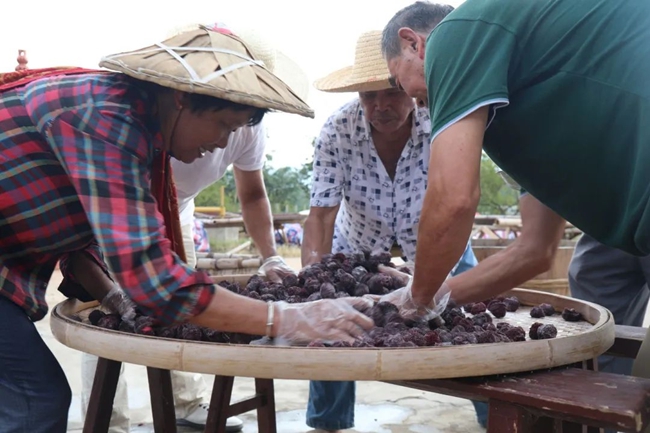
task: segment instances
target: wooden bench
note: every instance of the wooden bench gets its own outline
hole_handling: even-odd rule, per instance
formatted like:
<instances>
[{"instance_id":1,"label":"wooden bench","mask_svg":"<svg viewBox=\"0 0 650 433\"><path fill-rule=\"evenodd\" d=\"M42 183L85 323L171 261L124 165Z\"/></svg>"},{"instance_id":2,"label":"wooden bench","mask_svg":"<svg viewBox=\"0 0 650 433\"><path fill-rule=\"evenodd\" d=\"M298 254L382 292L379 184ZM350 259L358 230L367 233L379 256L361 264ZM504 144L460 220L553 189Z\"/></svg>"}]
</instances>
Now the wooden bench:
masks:
<instances>
[{"instance_id":1,"label":"wooden bench","mask_svg":"<svg viewBox=\"0 0 650 433\"><path fill-rule=\"evenodd\" d=\"M544 371L495 378L439 380L395 381L389 383L415 389L489 402L488 433L540 432L581 432L583 424L626 432L641 432L650 420L650 380L626 376L572 368Z\"/></svg>"},{"instance_id":2,"label":"wooden bench","mask_svg":"<svg viewBox=\"0 0 650 433\"><path fill-rule=\"evenodd\" d=\"M582 367L587 369L560 369L497 377L439 380L393 381L388 383L411 388L489 402L489 432L575 433L583 431L582 424L615 429L628 432L641 432L650 422L650 380L590 371L593 363L586 361ZM226 418L253 410L257 411L259 433L276 433L273 379L255 379L256 393L253 397L230 404L234 377L216 376L213 389L205 433L225 433ZM84 427L84 433L104 433L108 428L121 363L100 358L98 364ZM154 428L157 433L176 433L172 386L169 371L148 367L148 373ZM635 358L648 329L617 325L615 342L606 354L620 357ZM601 397L606 395L606 404Z\"/></svg>"}]
</instances>

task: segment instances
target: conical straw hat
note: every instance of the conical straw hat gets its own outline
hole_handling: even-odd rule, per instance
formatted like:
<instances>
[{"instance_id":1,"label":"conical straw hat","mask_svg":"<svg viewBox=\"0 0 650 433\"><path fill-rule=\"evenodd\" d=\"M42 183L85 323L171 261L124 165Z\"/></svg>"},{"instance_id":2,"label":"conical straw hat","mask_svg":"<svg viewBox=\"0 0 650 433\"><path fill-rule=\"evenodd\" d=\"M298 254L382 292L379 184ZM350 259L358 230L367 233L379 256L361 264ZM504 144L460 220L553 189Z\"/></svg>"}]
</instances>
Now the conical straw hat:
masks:
<instances>
[{"instance_id":1,"label":"conical straw hat","mask_svg":"<svg viewBox=\"0 0 650 433\"><path fill-rule=\"evenodd\" d=\"M314 85L318 90L329 92L354 92L375 91L387 89L392 87L389 81L390 75L386 62L382 55L381 48L381 31L369 31L364 33L358 38L355 51L355 57L354 64L334 72L316 81Z\"/></svg>"},{"instance_id":2,"label":"conical straw hat","mask_svg":"<svg viewBox=\"0 0 650 433\"><path fill-rule=\"evenodd\" d=\"M209 28L216 28L229 29L241 39L251 51L255 59L262 61L265 67L284 82L304 101L308 103L308 97L310 85L309 80L306 74L299 65L271 43L269 38L252 28L240 25L234 26L221 22L210 24L205 26ZM166 37L170 38L178 34L200 28L201 24L194 23L176 27L167 33Z\"/></svg>"},{"instance_id":3,"label":"conical straw hat","mask_svg":"<svg viewBox=\"0 0 650 433\"><path fill-rule=\"evenodd\" d=\"M215 31L203 25L199 28L181 33L154 45L134 51L106 56L100 62L101 67L124 73L134 78L155 83L162 86L186 92L203 94L251 106L298 114L307 117L314 117L314 112L290 87L265 67L243 40L227 31Z\"/></svg>"}]
</instances>

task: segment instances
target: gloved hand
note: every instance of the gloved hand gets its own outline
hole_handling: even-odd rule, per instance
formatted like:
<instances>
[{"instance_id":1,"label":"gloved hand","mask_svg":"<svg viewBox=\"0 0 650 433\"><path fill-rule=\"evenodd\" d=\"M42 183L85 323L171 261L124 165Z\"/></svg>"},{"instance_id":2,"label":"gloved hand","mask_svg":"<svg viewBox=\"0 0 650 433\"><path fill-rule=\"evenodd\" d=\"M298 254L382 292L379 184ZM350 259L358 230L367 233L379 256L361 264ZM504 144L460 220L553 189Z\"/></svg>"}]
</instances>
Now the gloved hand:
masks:
<instances>
[{"instance_id":1,"label":"gloved hand","mask_svg":"<svg viewBox=\"0 0 650 433\"><path fill-rule=\"evenodd\" d=\"M407 319L412 319L417 317L421 317L427 320L431 320L439 317L446 307L451 295L450 287L445 283L441 286L430 303L426 305L416 303L413 298L411 289L413 278L409 276L408 280L405 286L388 294L381 297L378 302L389 302L399 307L400 315Z\"/></svg>"},{"instance_id":2,"label":"gloved hand","mask_svg":"<svg viewBox=\"0 0 650 433\"><path fill-rule=\"evenodd\" d=\"M373 320L358 311L372 307L372 301L367 299L350 297L337 299L326 299L310 302L291 304L282 301L273 303L276 307L276 344L305 344L317 339L325 341L343 341L352 342L374 326Z\"/></svg>"},{"instance_id":3,"label":"gloved hand","mask_svg":"<svg viewBox=\"0 0 650 433\"><path fill-rule=\"evenodd\" d=\"M258 274L266 277L269 281L273 282L280 283L284 277L291 274L296 275L296 273L293 269L288 266L281 256L276 255L267 258L259 269Z\"/></svg>"},{"instance_id":4,"label":"gloved hand","mask_svg":"<svg viewBox=\"0 0 650 433\"><path fill-rule=\"evenodd\" d=\"M134 321L136 314L136 306L124 292L123 290L116 286L115 285L101 301L101 306L111 312L119 314L124 321Z\"/></svg>"}]
</instances>

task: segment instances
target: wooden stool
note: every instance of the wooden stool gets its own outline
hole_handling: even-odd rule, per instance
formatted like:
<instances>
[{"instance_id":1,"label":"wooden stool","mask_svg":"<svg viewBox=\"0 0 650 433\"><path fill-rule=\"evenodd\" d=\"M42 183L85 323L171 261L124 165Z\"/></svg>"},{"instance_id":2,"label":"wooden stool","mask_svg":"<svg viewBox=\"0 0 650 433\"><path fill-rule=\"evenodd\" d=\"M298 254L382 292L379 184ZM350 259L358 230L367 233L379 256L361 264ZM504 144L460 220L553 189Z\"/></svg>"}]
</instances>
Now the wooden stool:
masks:
<instances>
[{"instance_id":1,"label":"wooden stool","mask_svg":"<svg viewBox=\"0 0 650 433\"><path fill-rule=\"evenodd\" d=\"M257 409L258 433L276 433L276 424L273 379L255 379L256 395L230 405L234 377L215 376L205 433L226 433L226 418ZM122 362L99 358L83 429L83 433L104 433L108 431L121 366ZM154 429L155 433L177 433L172 383L169 370L147 367L148 378Z\"/></svg>"}]
</instances>

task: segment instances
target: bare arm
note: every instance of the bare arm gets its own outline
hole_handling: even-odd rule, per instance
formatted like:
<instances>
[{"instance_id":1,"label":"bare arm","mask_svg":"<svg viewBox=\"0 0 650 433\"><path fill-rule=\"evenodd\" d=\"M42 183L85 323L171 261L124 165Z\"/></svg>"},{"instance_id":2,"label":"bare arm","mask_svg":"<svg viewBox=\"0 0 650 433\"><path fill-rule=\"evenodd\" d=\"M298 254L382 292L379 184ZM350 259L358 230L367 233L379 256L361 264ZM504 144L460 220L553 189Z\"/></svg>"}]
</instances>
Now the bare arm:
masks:
<instances>
[{"instance_id":1,"label":"bare arm","mask_svg":"<svg viewBox=\"0 0 650 433\"><path fill-rule=\"evenodd\" d=\"M420 305L429 304L453 267L462 255L471 231L480 195L480 166L483 136L487 119L488 107L484 107L475 111L440 133L433 141L429 167L429 180L423 206L418 234L416 261L412 290L413 299Z\"/></svg>"},{"instance_id":2,"label":"bare arm","mask_svg":"<svg viewBox=\"0 0 650 433\"><path fill-rule=\"evenodd\" d=\"M304 228L303 243L301 251L302 267L318 262L324 254L330 253L332 249L334 226L336 218L340 205L333 207L311 207L309 215L304 224Z\"/></svg>"},{"instance_id":3,"label":"bare arm","mask_svg":"<svg viewBox=\"0 0 650 433\"><path fill-rule=\"evenodd\" d=\"M475 267L447 281L452 291L452 296L456 302L462 304L470 302L477 302L495 296L524 282L549 269L552 263L565 228L565 220L528 193L520 198L520 209L522 221L522 230L520 235L512 244L502 251L485 259Z\"/></svg>"},{"instance_id":4,"label":"bare arm","mask_svg":"<svg viewBox=\"0 0 650 433\"><path fill-rule=\"evenodd\" d=\"M276 255L276 251L273 227L273 220L269 200L266 191L261 170L249 171L245 171L234 167L234 174L237 192L242 208L242 215L246 229L264 259Z\"/></svg>"}]
</instances>

